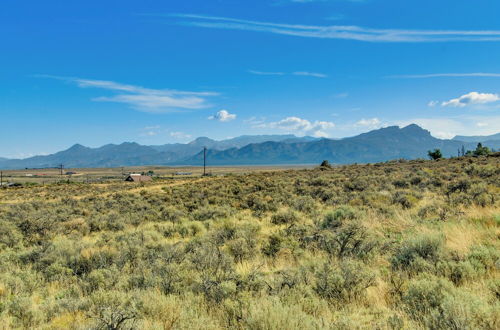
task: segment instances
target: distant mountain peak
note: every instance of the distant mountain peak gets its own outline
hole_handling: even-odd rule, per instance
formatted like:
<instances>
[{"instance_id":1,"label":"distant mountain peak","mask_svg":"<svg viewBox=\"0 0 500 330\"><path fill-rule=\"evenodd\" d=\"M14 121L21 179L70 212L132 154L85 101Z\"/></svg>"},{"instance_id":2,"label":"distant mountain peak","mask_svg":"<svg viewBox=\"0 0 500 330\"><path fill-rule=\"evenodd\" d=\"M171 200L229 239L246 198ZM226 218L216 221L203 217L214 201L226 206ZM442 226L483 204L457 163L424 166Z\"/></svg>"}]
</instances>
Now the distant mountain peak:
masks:
<instances>
[{"instance_id":1,"label":"distant mountain peak","mask_svg":"<svg viewBox=\"0 0 500 330\"><path fill-rule=\"evenodd\" d=\"M69 151L74 151L85 150L89 148L87 147L86 147L78 143L76 144L75 144L66 150Z\"/></svg>"},{"instance_id":2,"label":"distant mountain peak","mask_svg":"<svg viewBox=\"0 0 500 330\"><path fill-rule=\"evenodd\" d=\"M202 142L212 142L216 141L207 137L199 137L189 143L190 144L196 144Z\"/></svg>"},{"instance_id":3,"label":"distant mountain peak","mask_svg":"<svg viewBox=\"0 0 500 330\"><path fill-rule=\"evenodd\" d=\"M402 128L401 130L407 132L409 132L415 134L424 134L429 136L431 135L430 131L427 130L421 127L416 124L411 124L407 126Z\"/></svg>"}]
</instances>

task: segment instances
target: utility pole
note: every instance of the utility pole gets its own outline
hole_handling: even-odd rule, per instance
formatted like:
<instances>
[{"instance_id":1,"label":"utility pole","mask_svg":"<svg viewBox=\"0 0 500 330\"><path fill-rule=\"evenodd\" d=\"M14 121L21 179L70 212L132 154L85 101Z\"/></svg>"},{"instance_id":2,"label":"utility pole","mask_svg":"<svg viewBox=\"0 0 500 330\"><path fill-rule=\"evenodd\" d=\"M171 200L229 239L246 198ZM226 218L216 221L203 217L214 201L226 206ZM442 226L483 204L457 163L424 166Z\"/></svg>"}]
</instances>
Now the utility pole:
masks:
<instances>
[{"instance_id":1,"label":"utility pole","mask_svg":"<svg viewBox=\"0 0 500 330\"><path fill-rule=\"evenodd\" d=\"M0 171L0 187L4 186L3 185L3 173L4 172Z\"/></svg>"},{"instance_id":2,"label":"utility pole","mask_svg":"<svg viewBox=\"0 0 500 330\"><path fill-rule=\"evenodd\" d=\"M64 165L62 164L60 164L60 174L61 178L63 175L63 171Z\"/></svg>"},{"instance_id":3,"label":"utility pole","mask_svg":"<svg viewBox=\"0 0 500 330\"><path fill-rule=\"evenodd\" d=\"M203 171L203 176L206 176L206 153L207 149L205 146L203 150L204 154L204 158Z\"/></svg>"}]
</instances>

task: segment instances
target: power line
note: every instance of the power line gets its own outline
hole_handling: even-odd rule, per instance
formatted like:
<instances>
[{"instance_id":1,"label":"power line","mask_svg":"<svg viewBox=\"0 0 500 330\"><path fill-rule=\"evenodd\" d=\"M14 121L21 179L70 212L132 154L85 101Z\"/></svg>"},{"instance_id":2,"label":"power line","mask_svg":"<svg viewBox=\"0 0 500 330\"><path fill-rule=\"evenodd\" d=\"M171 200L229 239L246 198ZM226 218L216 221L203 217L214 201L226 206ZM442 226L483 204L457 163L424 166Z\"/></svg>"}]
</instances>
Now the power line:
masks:
<instances>
[{"instance_id":1,"label":"power line","mask_svg":"<svg viewBox=\"0 0 500 330\"><path fill-rule=\"evenodd\" d=\"M206 153L207 149L205 146L203 150L204 156L203 172L203 176L206 176Z\"/></svg>"}]
</instances>

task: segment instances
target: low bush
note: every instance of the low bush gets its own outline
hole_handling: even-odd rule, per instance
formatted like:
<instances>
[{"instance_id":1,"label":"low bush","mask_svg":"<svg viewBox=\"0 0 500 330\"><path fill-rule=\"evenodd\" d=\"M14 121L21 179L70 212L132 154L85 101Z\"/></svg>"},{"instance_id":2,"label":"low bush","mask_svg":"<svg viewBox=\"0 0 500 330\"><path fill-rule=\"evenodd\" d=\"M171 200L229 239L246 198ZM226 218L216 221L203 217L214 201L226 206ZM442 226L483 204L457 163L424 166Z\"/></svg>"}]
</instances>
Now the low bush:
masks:
<instances>
[{"instance_id":1,"label":"low bush","mask_svg":"<svg viewBox=\"0 0 500 330\"><path fill-rule=\"evenodd\" d=\"M439 261L442 256L443 250L443 240L441 237L435 236L422 235L403 243L397 250L393 256L391 261L393 269L403 270L416 273L426 270L425 266L434 266Z\"/></svg>"},{"instance_id":2,"label":"low bush","mask_svg":"<svg viewBox=\"0 0 500 330\"><path fill-rule=\"evenodd\" d=\"M283 225L281 224L291 225L297 223L299 220L299 215L296 213L290 210L286 210L284 211L280 211L272 215L271 220L272 223L276 225Z\"/></svg>"},{"instance_id":3,"label":"low bush","mask_svg":"<svg viewBox=\"0 0 500 330\"><path fill-rule=\"evenodd\" d=\"M349 303L362 299L366 293L366 289L374 284L375 275L362 264L358 262L350 261L342 261L338 268L329 263L325 263L316 274L316 279L315 290L318 295L334 303L339 304Z\"/></svg>"}]
</instances>

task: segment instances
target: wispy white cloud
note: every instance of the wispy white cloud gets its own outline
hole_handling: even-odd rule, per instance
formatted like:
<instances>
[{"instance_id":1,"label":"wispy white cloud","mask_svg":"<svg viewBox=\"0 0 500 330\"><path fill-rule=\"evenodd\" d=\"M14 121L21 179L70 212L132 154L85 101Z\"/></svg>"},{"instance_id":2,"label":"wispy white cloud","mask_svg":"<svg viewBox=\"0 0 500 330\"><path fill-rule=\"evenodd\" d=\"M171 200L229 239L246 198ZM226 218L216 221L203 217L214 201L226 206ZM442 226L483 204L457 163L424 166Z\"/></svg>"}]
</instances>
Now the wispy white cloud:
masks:
<instances>
[{"instance_id":1,"label":"wispy white cloud","mask_svg":"<svg viewBox=\"0 0 500 330\"><path fill-rule=\"evenodd\" d=\"M299 72L294 72L291 74L298 76L306 76L320 78L326 78L328 77L326 74L313 72L301 71L297 71Z\"/></svg>"},{"instance_id":2,"label":"wispy white cloud","mask_svg":"<svg viewBox=\"0 0 500 330\"><path fill-rule=\"evenodd\" d=\"M210 120L216 120L222 122L228 122L233 120L236 119L237 116L238 115L229 113L227 110L221 110L216 113L216 114L209 117L207 118Z\"/></svg>"},{"instance_id":3,"label":"wispy white cloud","mask_svg":"<svg viewBox=\"0 0 500 330\"><path fill-rule=\"evenodd\" d=\"M189 139L193 136L192 135L184 133L185 132L170 132L169 134L172 138L180 140L184 140Z\"/></svg>"},{"instance_id":4,"label":"wispy white cloud","mask_svg":"<svg viewBox=\"0 0 500 330\"><path fill-rule=\"evenodd\" d=\"M311 135L317 137L329 137L328 130L329 130L335 127L335 125L333 122L323 121L316 121L312 122L308 120L297 117L291 116L275 122L265 123L253 126L259 128L267 128L285 130L283 131L292 132L301 135Z\"/></svg>"},{"instance_id":5,"label":"wispy white cloud","mask_svg":"<svg viewBox=\"0 0 500 330\"><path fill-rule=\"evenodd\" d=\"M442 106L445 107L449 106L452 107L465 107L470 105L485 104L500 101L500 97L498 94L484 93L473 92L466 94L454 99L449 100L442 103Z\"/></svg>"},{"instance_id":6,"label":"wispy white cloud","mask_svg":"<svg viewBox=\"0 0 500 330\"><path fill-rule=\"evenodd\" d=\"M305 71L296 71L289 74L297 76L302 76L320 78L327 78L328 76L327 74L321 73ZM263 71L249 70L249 73L256 74L254 75L273 76L282 76L287 75L290 73L283 72L269 72Z\"/></svg>"},{"instance_id":7,"label":"wispy white cloud","mask_svg":"<svg viewBox=\"0 0 500 330\"><path fill-rule=\"evenodd\" d=\"M70 77L63 77L44 75L39 77L49 78L61 80L76 84L79 88L93 88L107 90L117 93L116 95L95 97L91 100L99 102L113 102L126 104L137 110L154 113L162 113L176 111L183 109L200 109L209 107L207 97L219 95L218 93L210 92L195 92L166 89L155 89L145 88L140 86L124 84L112 81L86 79Z\"/></svg>"},{"instance_id":8,"label":"wispy white cloud","mask_svg":"<svg viewBox=\"0 0 500 330\"><path fill-rule=\"evenodd\" d=\"M382 126L382 122L377 118L372 118L368 119L362 119L356 122L354 126L368 128L373 129L378 128Z\"/></svg>"},{"instance_id":9,"label":"wispy white cloud","mask_svg":"<svg viewBox=\"0 0 500 330\"><path fill-rule=\"evenodd\" d=\"M438 101L433 100L428 103L428 107L434 107L438 105L439 105L440 102Z\"/></svg>"},{"instance_id":10,"label":"wispy white cloud","mask_svg":"<svg viewBox=\"0 0 500 330\"><path fill-rule=\"evenodd\" d=\"M400 29L379 29L356 26L328 25L306 25L274 23L232 18L190 14L171 14L170 16L182 19L179 23L186 25L207 28L212 28L261 32L292 36L312 38L335 39L344 39L371 42L441 42L464 41L472 42L485 41L500 41L500 30L422 30Z\"/></svg>"},{"instance_id":11,"label":"wispy white cloud","mask_svg":"<svg viewBox=\"0 0 500 330\"><path fill-rule=\"evenodd\" d=\"M249 70L249 74L250 73L257 75L274 76L282 76L286 74L283 72L267 72L263 71Z\"/></svg>"},{"instance_id":12,"label":"wispy white cloud","mask_svg":"<svg viewBox=\"0 0 500 330\"><path fill-rule=\"evenodd\" d=\"M266 117L257 117L253 116L249 118L244 120L244 124L245 123L252 125L253 127L257 127L260 125L264 124L266 120Z\"/></svg>"},{"instance_id":13,"label":"wispy white cloud","mask_svg":"<svg viewBox=\"0 0 500 330\"><path fill-rule=\"evenodd\" d=\"M343 93L338 93L333 95L334 98L341 99L346 98L350 95L349 94L348 92L341 92Z\"/></svg>"},{"instance_id":14,"label":"wispy white cloud","mask_svg":"<svg viewBox=\"0 0 500 330\"><path fill-rule=\"evenodd\" d=\"M286 3L284 2L291 3L303 3L301 4L320 2L335 2L333 1L340 2L345 2L362 3L368 1L366 0L282 0L278 2L281 3Z\"/></svg>"},{"instance_id":15,"label":"wispy white cloud","mask_svg":"<svg viewBox=\"0 0 500 330\"><path fill-rule=\"evenodd\" d=\"M160 132L160 125L154 125L150 126L142 127L141 132L139 135L142 137L150 137L157 136Z\"/></svg>"},{"instance_id":16,"label":"wispy white cloud","mask_svg":"<svg viewBox=\"0 0 500 330\"><path fill-rule=\"evenodd\" d=\"M459 78L464 77L479 77L500 78L500 73L484 73L478 72L476 73L441 73L427 74L405 75L397 75L389 76L389 78L393 78L414 79L439 78L444 78L449 77L453 78L455 77Z\"/></svg>"}]
</instances>

